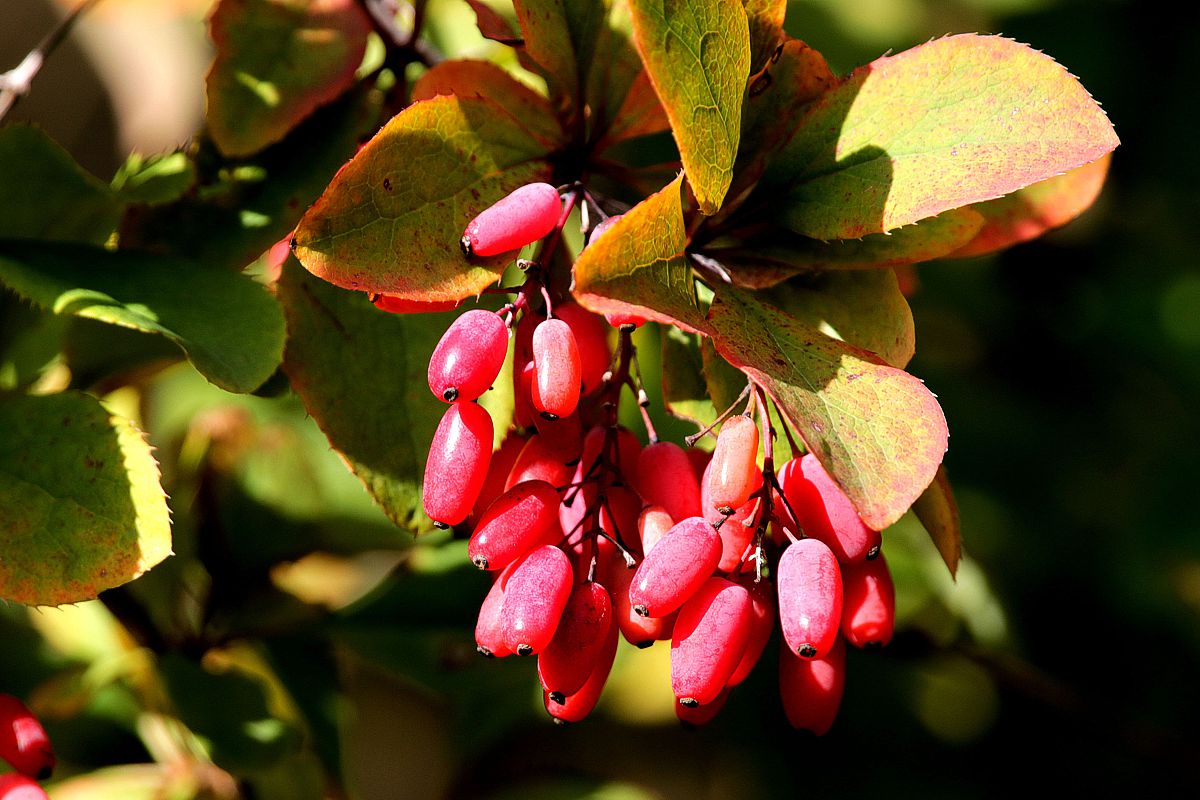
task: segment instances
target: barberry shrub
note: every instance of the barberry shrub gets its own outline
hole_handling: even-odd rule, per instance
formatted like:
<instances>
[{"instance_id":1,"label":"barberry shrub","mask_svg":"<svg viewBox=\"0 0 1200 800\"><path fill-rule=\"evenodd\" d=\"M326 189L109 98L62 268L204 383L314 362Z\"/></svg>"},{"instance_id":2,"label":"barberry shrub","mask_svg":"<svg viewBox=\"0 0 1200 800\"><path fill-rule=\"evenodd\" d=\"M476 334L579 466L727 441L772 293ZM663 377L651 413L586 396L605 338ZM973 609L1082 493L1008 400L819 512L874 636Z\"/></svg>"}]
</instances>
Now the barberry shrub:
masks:
<instances>
[{"instance_id":1,"label":"barberry shrub","mask_svg":"<svg viewBox=\"0 0 1200 800\"><path fill-rule=\"evenodd\" d=\"M155 662L172 713L210 743L207 758L251 783L290 758L337 776L324 747L315 755L303 732L323 733L322 699L302 708L277 702L278 682L302 691L280 658L228 653L231 641L257 637L273 657L271 631L313 631L314 603L301 612L279 598L288 565L313 550L358 553L397 542L352 526L337 536L291 512L322 497L300 470L281 486L260 487L239 478L250 414L209 418L154 449L138 425L169 425L114 389L127 386L155 408L145 376L182 359L221 391L298 400L391 522L412 534L445 527L488 580L444 590L471 611L478 650L494 657L526 655L551 717L576 723L599 702L620 640L672 648L671 686L683 722L710 721L754 667L780 623L781 708L793 725L823 733L833 724L846 676L845 646L884 645L893 635L894 587L879 554L886 529L912 508L953 574L961 551L953 495L943 468L948 426L932 391L905 369L914 351L913 321L895 270L922 262L994 252L1071 221L1096 199L1117 139L1103 112L1078 81L1048 55L998 35L952 34L837 76L814 47L783 32L785 2L605 0L514 0L511 17L472 2L494 62L438 53L423 34L439 20L417 12L406 31L383 0L220 0L209 23L217 55L209 73L206 128L180 153L130 160L110 184L96 180L36 128L0 127L0 189L0 278L16 338L51 354L36 364L7 356L0 391L0 598L37 607L100 598ZM212 503L230 487L273 544L252 552ZM658 437L651 395L698 428L685 442ZM661 371L641 372L633 332L650 328L662 345ZM338 675L327 652L303 637L279 646ZM196 698L227 690L250 700L218 710ZM441 610L410 603L402 611L412 623ZM373 36L385 56L363 57Z\"/></svg>"}]
</instances>

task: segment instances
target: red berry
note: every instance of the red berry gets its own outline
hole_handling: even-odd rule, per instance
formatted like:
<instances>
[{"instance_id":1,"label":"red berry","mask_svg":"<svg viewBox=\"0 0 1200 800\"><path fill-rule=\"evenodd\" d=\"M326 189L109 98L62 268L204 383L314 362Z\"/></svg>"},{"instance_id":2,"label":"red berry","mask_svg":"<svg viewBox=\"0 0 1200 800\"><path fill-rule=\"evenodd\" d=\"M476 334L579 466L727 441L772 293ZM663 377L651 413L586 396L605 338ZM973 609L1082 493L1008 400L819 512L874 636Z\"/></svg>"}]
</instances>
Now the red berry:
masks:
<instances>
[{"instance_id":1,"label":"red berry","mask_svg":"<svg viewBox=\"0 0 1200 800\"><path fill-rule=\"evenodd\" d=\"M462 304L463 300L435 301L428 301L410 300L397 295L377 294L372 299L373 304L378 308L387 312L400 314L419 313L432 313L453 310Z\"/></svg>"},{"instance_id":2,"label":"red berry","mask_svg":"<svg viewBox=\"0 0 1200 800\"><path fill-rule=\"evenodd\" d=\"M701 495L705 518L713 525L720 524L719 533L722 543L722 555L718 567L721 571L732 572L741 564L755 535L761 502L758 497L751 497L742 505L735 509L734 513L726 517L711 501L709 490L711 473L715 459L706 468L701 479ZM752 492L756 492L762 487L762 473L755 465Z\"/></svg>"},{"instance_id":3,"label":"red berry","mask_svg":"<svg viewBox=\"0 0 1200 800\"><path fill-rule=\"evenodd\" d=\"M483 211L468 224L460 244L467 255L485 257L517 250L546 236L554 230L562 211L562 204L556 188L546 183L533 183L522 186Z\"/></svg>"},{"instance_id":4,"label":"red berry","mask_svg":"<svg viewBox=\"0 0 1200 800\"><path fill-rule=\"evenodd\" d=\"M600 387L603 377L612 364L612 355L608 339L611 328L602 317L588 311L572 301L554 306L555 314L568 324L574 336L580 358L582 393L587 396Z\"/></svg>"},{"instance_id":5,"label":"red berry","mask_svg":"<svg viewBox=\"0 0 1200 800\"><path fill-rule=\"evenodd\" d=\"M780 472L780 483L785 496L797 516L795 521L807 536L824 541L832 550L840 562L847 563L862 561L880 544L881 535L864 524L849 499L816 458L810 453L800 458L798 467L785 466Z\"/></svg>"},{"instance_id":6,"label":"red berry","mask_svg":"<svg viewBox=\"0 0 1200 800\"><path fill-rule=\"evenodd\" d=\"M505 361L508 343L508 328L498 314L486 310L472 309L459 316L445 332L431 356L428 369L428 384L434 395L447 402L458 400L474 400L487 391L498 375Z\"/></svg>"},{"instance_id":7,"label":"red berry","mask_svg":"<svg viewBox=\"0 0 1200 800\"><path fill-rule=\"evenodd\" d=\"M528 428L534 425L538 415L532 401L532 388L535 377L535 368L532 360L528 360L518 369L514 370L513 380L514 384L514 424L521 428Z\"/></svg>"},{"instance_id":8,"label":"red berry","mask_svg":"<svg viewBox=\"0 0 1200 800\"><path fill-rule=\"evenodd\" d=\"M765 580L755 583L752 576L739 580L750 594L751 606L750 632L741 658L728 682L728 686L736 686L746 678L757 663L769 639L775 623L776 615L776 606L772 585Z\"/></svg>"},{"instance_id":9,"label":"red berry","mask_svg":"<svg viewBox=\"0 0 1200 800\"><path fill-rule=\"evenodd\" d=\"M600 661L610 629L614 624L611 601L607 591L602 585L594 582L579 583L572 591L554 637L538 658L538 670L540 682L545 690L564 699L581 689Z\"/></svg>"},{"instance_id":10,"label":"red berry","mask_svg":"<svg viewBox=\"0 0 1200 800\"><path fill-rule=\"evenodd\" d=\"M610 486L606 493L606 501L601 507L599 518L600 528L614 538L621 542L637 556L641 550L637 529L639 513L642 507L642 501L632 490L619 486Z\"/></svg>"},{"instance_id":11,"label":"red berry","mask_svg":"<svg viewBox=\"0 0 1200 800\"><path fill-rule=\"evenodd\" d=\"M645 447L639 455L637 489L647 504L660 505L676 520L701 516L701 501L699 485L687 455L678 445L670 442L658 442Z\"/></svg>"},{"instance_id":12,"label":"red berry","mask_svg":"<svg viewBox=\"0 0 1200 800\"><path fill-rule=\"evenodd\" d=\"M602 237L617 221L623 217L622 213L608 217L597 224L592 230L588 238L588 246L592 245Z\"/></svg>"},{"instance_id":13,"label":"red berry","mask_svg":"<svg viewBox=\"0 0 1200 800\"><path fill-rule=\"evenodd\" d=\"M506 483L506 490L528 480L542 480L557 488L563 486L569 481L572 468L565 463L570 460L561 453L553 450L547 442L536 434L531 436L518 456Z\"/></svg>"},{"instance_id":14,"label":"red berry","mask_svg":"<svg viewBox=\"0 0 1200 800\"><path fill-rule=\"evenodd\" d=\"M605 540L599 540L597 544L598 558L597 573L601 582L608 588L613 605L613 611L622 636L631 644L640 648L648 647L655 641L670 638L675 618L674 612L663 617L643 617L635 612L630 602L629 589L636 570L627 566L623 558L612 544Z\"/></svg>"},{"instance_id":15,"label":"red berry","mask_svg":"<svg viewBox=\"0 0 1200 800\"><path fill-rule=\"evenodd\" d=\"M562 550L552 545L544 545L529 552L518 562L504 589L504 598L501 611L502 623L502 638L506 648L522 656L540 653L552 639L571 592L573 573L570 561Z\"/></svg>"},{"instance_id":16,"label":"red berry","mask_svg":"<svg viewBox=\"0 0 1200 800\"><path fill-rule=\"evenodd\" d=\"M686 727L697 727L707 724L718 714L723 707L731 691L730 687L726 686L714 700L704 705L686 706L680 703L675 703L675 709L678 720Z\"/></svg>"},{"instance_id":17,"label":"red berry","mask_svg":"<svg viewBox=\"0 0 1200 800\"><path fill-rule=\"evenodd\" d=\"M574 461L580 458L583 443L582 422L578 411L567 416L549 420L540 415L534 416L535 425L539 435L551 450L560 454L567 461Z\"/></svg>"},{"instance_id":18,"label":"red berry","mask_svg":"<svg viewBox=\"0 0 1200 800\"><path fill-rule=\"evenodd\" d=\"M544 702L549 714L559 723L569 723L581 721L593 710L601 694L614 661L618 643L617 626L611 623L604 635L604 647L596 665L582 687L576 692L561 699L551 696L550 692L544 691Z\"/></svg>"},{"instance_id":19,"label":"red berry","mask_svg":"<svg viewBox=\"0 0 1200 800\"><path fill-rule=\"evenodd\" d=\"M717 567L721 551L720 538L712 526L700 517L690 517L683 520L671 528L645 557L635 573L629 592L629 600L636 613L651 617L661 617L681 607L701 586Z\"/></svg>"},{"instance_id":20,"label":"red berry","mask_svg":"<svg viewBox=\"0 0 1200 800\"><path fill-rule=\"evenodd\" d=\"M671 660L672 689L679 702L687 706L706 705L716 700L741 660L751 628L751 599L746 589L724 578L710 577L680 609L672 637Z\"/></svg>"},{"instance_id":21,"label":"red berry","mask_svg":"<svg viewBox=\"0 0 1200 800\"><path fill-rule=\"evenodd\" d=\"M841 628L842 634L849 644L859 648L884 646L890 642L894 631L895 619L895 589L890 571L881 553L877 558L844 567L842 571L844 598Z\"/></svg>"},{"instance_id":22,"label":"red berry","mask_svg":"<svg viewBox=\"0 0 1200 800\"><path fill-rule=\"evenodd\" d=\"M545 544L556 544L562 537L558 516L559 497L556 489L546 482L534 480L521 483L506 492L489 507L480 520L468 544L468 554L474 564L481 569L500 570L533 548Z\"/></svg>"},{"instance_id":23,"label":"red berry","mask_svg":"<svg viewBox=\"0 0 1200 800\"><path fill-rule=\"evenodd\" d=\"M427 459L424 478L423 501L426 514L439 525L449 527L465 520L479 495L487 473L492 451L493 429L491 418L486 410L474 402L458 401L449 406L435 432Z\"/></svg>"},{"instance_id":24,"label":"red berry","mask_svg":"<svg viewBox=\"0 0 1200 800\"><path fill-rule=\"evenodd\" d=\"M567 323L559 319L548 319L538 325L533 334L532 348L535 367L534 379L531 386L533 406L541 413L555 417L565 417L574 412L579 400L582 376L580 356L574 335Z\"/></svg>"},{"instance_id":25,"label":"red berry","mask_svg":"<svg viewBox=\"0 0 1200 800\"><path fill-rule=\"evenodd\" d=\"M729 513L746 503L754 489L759 436L758 428L752 419L745 416L733 416L723 424L718 437L712 460L708 467L706 486L710 498L705 508L711 507ZM759 483L761 486L761 475L759 471Z\"/></svg>"},{"instance_id":26,"label":"red berry","mask_svg":"<svg viewBox=\"0 0 1200 800\"><path fill-rule=\"evenodd\" d=\"M18 772L28 777L43 780L50 777L56 762L52 746L46 733L40 722L20 699L8 694L0 694L0 756Z\"/></svg>"},{"instance_id":27,"label":"red berry","mask_svg":"<svg viewBox=\"0 0 1200 800\"><path fill-rule=\"evenodd\" d=\"M503 624L502 609L505 589L509 578L515 568L515 564L509 564L495 579L481 606L475 630L477 649L482 655L489 657L505 657L513 653L505 644L503 638Z\"/></svg>"},{"instance_id":28,"label":"red berry","mask_svg":"<svg viewBox=\"0 0 1200 800\"><path fill-rule=\"evenodd\" d=\"M505 490L505 485L518 456L526 444L526 438L511 430L496 451L491 456L487 473L479 495L473 507L470 517L477 521L483 513Z\"/></svg>"},{"instance_id":29,"label":"red berry","mask_svg":"<svg viewBox=\"0 0 1200 800\"><path fill-rule=\"evenodd\" d=\"M669 514L660 506L647 506L641 512L638 519L638 530L643 553L648 553L665 535L673 527L674 523Z\"/></svg>"},{"instance_id":30,"label":"red berry","mask_svg":"<svg viewBox=\"0 0 1200 800\"><path fill-rule=\"evenodd\" d=\"M780 658L779 667L781 700L789 723L796 729L808 730L817 735L822 735L830 729L836 717L844 689L845 673L845 644L838 638L827 656L813 660L802 658L785 648L780 648Z\"/></svg>"},{"instance_id":31,"label":"red berry","mask_svg":"<svg viewBox=\"0 0 1200 800\"><path fill-rule=\"evenodd\" d=\"M33 780L26 776L14 773L0 775L0 800L49 800L48 794Z\"/></svg>"},{"instance_id":32,"label":"red berry","mask_svg":"<svg viewBox=\"0 0 1200 800\"><path fill-rule=\"evenodd\" d=\"M781 626L787 648L805 658L821 658L828 653L836 640L842 612L843 594L839 565L831 550L817 539L805 539L792 544L785 549L778 564L776 575Z\"/></svg>"}]
</instances>

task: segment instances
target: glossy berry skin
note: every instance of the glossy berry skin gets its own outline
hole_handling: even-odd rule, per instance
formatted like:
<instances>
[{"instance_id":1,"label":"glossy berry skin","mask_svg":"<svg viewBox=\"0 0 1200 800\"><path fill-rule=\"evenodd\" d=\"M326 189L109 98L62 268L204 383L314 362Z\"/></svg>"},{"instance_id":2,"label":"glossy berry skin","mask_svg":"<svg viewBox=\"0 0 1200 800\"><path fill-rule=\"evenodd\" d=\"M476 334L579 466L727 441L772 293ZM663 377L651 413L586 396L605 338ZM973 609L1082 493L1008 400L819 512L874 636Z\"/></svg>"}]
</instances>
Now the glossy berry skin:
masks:
<instances>
[{"instance_id":1,"label":"glossy berry skin","mask_svg":"<svg viewBox=\"0 0 1200 800\"><path fill-rule=\"evenodd\" d=\"M502 609L505 589L515 566L511 564L497 575L481 606L475 630L475 637L478 652L487 657L504 657L513 654L504 643Z\"/></svg>"},{"instance_id":2,"label":"glossy berry skin","mask_svg":"<svg viewBox=\"0 0 1200 800\"><path fill-rule=\"evenodd\" d=\"M431 355L427 374L429 388L435 396L447 402L478 399L492 385L504 364L508 345L508 328L498 314L486 310L474 309L463 313L449 326Z\"/></svg>"},{"instance_id":3,"label":"glossy berry skin","mask_svg":"<svg viewBox=\"0 0 1200 800\"><path fill-rule=\"evenodd\" d=\"M428 301L410 300L396 295L378 294L373 297L372 303L381 310L398 314L425 313L432 313L453 310L462 304L463 300L435 301Z\"/></svg>"},{"instance_id":4,"label":"glossy berry skin","mask_svg":"<svg viewBox=\"0 0 1200 800\"><path fill-rule=\"evenodd\" d=\"M478 520L487 509L505 490L505 485L518 456L528 441L514 431L510 431L496 451L491 456L486 477L471 513L471 519Z\"/></svg>"},{"instance_id":5,"label":"glossy berry skin","mask_svg":"<svg viewBox=\"0 0 1200 800\"><path fill-rule=\"evenodd\" d=\"M618 640L618 632L616 624L611 624L604 635L604 647L595 666L582 687L574 693L563 698L552 697L550 692L544 691L543 695L546 709L556 723L562 724L578 722L584 719L594 709L609 675L616 655Z\"/></svg>"},{"instance_id":6,"label":"glossy berry skin","mask_svg":"<svg viewBox=\"0 0 1200 800\"><path fill-rule=\"evenodd\" d=\"M895 588L890 571L882 554L878 558L843 567L842 571L844 598L841 628L842 635L848 643L858 648L881 647L889 643L893 635L895 623Z\"/></svg>"},{"instance_id":7,"label":"glossy berry skin","mask_svg":"<svg viewBox=\"0 0 1200 800\"><path fill-rule=\"evenodd\" d=\"M871 530L862 521L849 499L816 458L810 453L800 458L798 467L786 466L780 473L780 483L784 493L797 516L796 522L803 530L805 535L826 542L841 563L861 562L880 545L881 538L879 532Z\"/></svg>"},{"instance_id":8,"label":"glossy berry skin","mask_svg":"<svg viewBox=\"0 0 1200 800\"><path fill-rule=\"evenodd\" d=\"M18 772L28 777L43 780L51 776L56 761L52 746L41 723L21 700L9 694L0 694L0 756Z\"/></svg>"},{"instance_id":9,"label":"glossy berry skin","mask_svg":"<svg viewBox=\"0 0 1200 800\"><path fill-rule=\"evenodd\" d=\"M745 416L733 416L724 423L718 436L712 460L707 469L707 492L709 497L708 506L729 513L746 503L754 489L759 436L758 427L753 420Z\"/></svg>"},{"instance_id":10,"label":"glossy berry skin","mask_svg":"<svg viewBox=\"0 0 1200 800\"><path fill-rule=\"evenodd\" d=\"M702 515L700 487L688 458L682 448L672 442L658 442L645 447L639 455L637 488L646 503L663 507L675 521Z\"/></svg>"},{"instance_id":11,"label":"glossy berry skin","mask_svg":"<svg viewBox=\"0 0 1200 800\"><path fill-rule=\"evenodd\" d=\"M688 706L702 706L714 702L725 687L741 659L751 629L751 599L746 589L724 578L710 577L681 608L673 631L671 653L671 672L672 688L679 703Z\"/></svg>"},{"instance_id":12,"label":"glossy berry skin","mask_svg":"<svg viewBox=\"0 0 1200 800\"><path fill-rule=\"evenodd\" d=\"M735 686L741 683L750 673L759 660L768 642L777 617L774 591L771 584L765 579L756 584L751 576L738 581L748 590L751 600L751 609L750 630L742 656L728 682L728 686Z\"/></svg>"},{"instance_id":13,"label":"glossy berry skin","mask_svg":"<svg viewBox=\"0 0 1200 800\"><path fill-rule=\"evenodd\" d=\"M600 583L584 582L576 585L570 595L557 630L549 645L538 655L538 668L539 680L546 691L561 698L575 693L581 689L598 664L603 653L608 633L614 624L611 601L607 591Z\"/></svg>"},{"instance_id":14,"label":"glossy berry skin","mask_svg":"<svg viewBox=\"0 0 1200 800\"><path fill-rule=\"evenodd\" d=\"M492 451L493 427L489 413L475 402L457 401L447 409L434 435L427 458L423 490L423 501L425 512L434 522L446 527L458 524L465 520L479 495L488 470Z\"/></svg>"},{"instance_id":15,"label":"glossy berry skin","mask_svg":"<svg viewBox=\"0 0 1200 800\"><path fill-rule=\"evenodd\" d=\"M700 517L691 517L683 520L671 528L645 557L637 569L629 589L629 600L636 613L650 617L661 617L681 607L713 573L720 559L721 549L720 537L710 524Z\"/></svg>"},{"instance_id":16,"label":"glossy berry skin","mask_svg":"<svg viewBox=\"0 0 1200 800\"><path fill-rule=\"evenodd\" d=\"M587 396L600 387L604 375L611 366L612 354L608 341L608 337L611 327L604 318L588 311L576 303L566 302L555 306L554 311L558 317L568 324L574 336L580 358L582 393Z\"/></svg>"},{"instance_id":17,"label":"glossy berry skin","mask_svg":"<svg viewBox=\"0 0 1200 800\"><path fill-rule=\"evenodd\" d=\"M644 617L635 612L631 603L629 589L636 571L627 566L623 558L608 540L601 540L597 542L598 558L598 575L601 582L609 589L614 614L622 636L631 644L639 648L650 647L655 641L670 639L676 615L672 613L661 617Z\"/></svg>"},{"instance_id":18,"label":"glossy berry skin","mask_svg":"<svg viewBox=\"0 0 1200 800\"><path fill-rule=\"evenodd\" d=\"M467 256L485 257L515 251L544 237L553 231L562 212L562 204L556 188L546 183L532 183L519 188L486 209L468 223L461 240L462 249Z\"/></svg>"},{"instance_id":19,"label":"glossy berry skin","mask_svg":"<svg viewBox=\"0 0 1200 800\"><path fill-rule=\"evenodd\" d=\"M535 547L545 544L556 544L562 537L558 516L559 496L557 490L547 482L534 480L521 483L506 492L491 505L480 519L468 544L468 556L479 569L500 570Z\"/></svg>"},{"instance_id":20,"label":"glossy berry skin","mask_svg":"<svg viewBox=\"0 0 1200 800\"><path fill-rule=\"evenodd\" d=\"M675 524L668 513L661 506L647 506L640 512L638 520L638 531L643 553L648 553L666 534Z\"/></svg>"},{"instance_id":21,"label":"glossy berry skin","mask_svg":"<svg viewBox=\"0 0 1200 800\"><path fill-rule=\"evenodd\" d=\"M547 319L534 330L532 345L535 373L531 388L533 407L540 412L551 417L566 417L575 411L579 401L582 377L582 366L579 352L574 335L567 323L560 319Z\"/></svg>"},{"instance_id":22,"label":"glossy berry skin","mask_svg":"<svg viewBox=\"0 0 1200 800\"><path fill-rule=\"evenodd\" d=\"M761 500L753 496L727 516L717 509L711 501L709 489L714 460L709 462L702 475L700 483L702 488L701 496L705 519L715 526L719 524L719 532L722 542L722 555L717 569L726 572L733 572L743 562L743 556L747 555L756 532ZM760 470L754 465L752 491L758 491L762 485L762 475Z\"/></svg>"},{"instance_id":23,"label":"glossy berry skin","mask_svg":"<svg viewBox=\"0 0 1200 800\"><path fill-rule=\"evenodd\" d=\"M38 783L27 776L15 773L0 775L0 800L49 800L48 796Z\"/></svg>"},{"instance_id":24,"label":"glossy berry skin","mask_svg":"<svg viewBox=\"0 0 1200 800\"><path fill-rule=\"evenodd\" d=\"M828 654L836 641L842 613L843 591L839 564L828 546L816 539L805 539L791 544L785 549L779 561L776 573L780 621L785 643L788 649L804 658L820 658Z\"/></svg>"},{"instance_id":25,"label":"glossy berry skin","mask_svg":"<svg viewBox=\"0 0 1200 800\"><path fill-rule=\"evenodd\" d=\"M801 730L808 730L819 736L829 731L836 717L844 689L845 675L845 645L839 638L826 657L813 660L801 658L785 648L780 648L779 668L781 701L787 718L792 727Z\"/></svg>"},{"instance_id":26,"label":"glossy berry skin","mask_svg":"<svg viewBox=\"0 0 1200 800\"><path fill-rule=\"evenodd\" d=\"M574 573L569 559L561 549L550 545L544 545L531 551L518 562L504 589L504 598L501 611L502 639L506 648L522 656L533 655L542 651L552 640L570 595Z\"/></svg>"},{"instance_id":27,"label":"glossy berry skin","mask_svg":"<svg viewBox=\"0 0 1200 800\"><path fill-rule=\"evenodd\" d=\"M549 443L536 434L529 438L524 447L518 455L506 482L506 491L523 482L530 480L542 480L556 487L565 485L569 480L573 468L566 463L569 459L563 453L554 451Z\"/></svg>"},{"instance_id":28,"label":"glossy berry skin","mask_svg":"<svg viewBox=\"0 0 1200 800\"><path fill-rule=\"evenodd\" d=\"M684 728L696 728L709 723L716 717L724 706L732 688L727 685L715 699L706 705L688 706L677 702L674 706L677 718Z\"/></svg>"}]
</instances>

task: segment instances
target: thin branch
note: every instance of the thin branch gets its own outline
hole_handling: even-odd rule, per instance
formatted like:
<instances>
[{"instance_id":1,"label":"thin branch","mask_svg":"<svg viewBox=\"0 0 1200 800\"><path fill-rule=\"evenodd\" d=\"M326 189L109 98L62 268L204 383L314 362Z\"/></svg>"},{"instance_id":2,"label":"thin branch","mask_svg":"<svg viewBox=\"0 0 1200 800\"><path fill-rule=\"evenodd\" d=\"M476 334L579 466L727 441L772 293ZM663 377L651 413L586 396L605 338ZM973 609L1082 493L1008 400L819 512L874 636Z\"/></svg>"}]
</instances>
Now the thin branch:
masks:
<instances>
[{"instance_id":1,"label":"thin branch","mask_svg":"<svg viewBox=\"0 0 1200 800\"><path fill-rule=\"evenodd\" d=\"M29 93L32 81L37 75L48 58L68 35L79 17L100 1L98 0L85 0L64 17L22 61L18 66L0 75L0 120L2 120L20 98Z\"/></svg>"}]
</instances>

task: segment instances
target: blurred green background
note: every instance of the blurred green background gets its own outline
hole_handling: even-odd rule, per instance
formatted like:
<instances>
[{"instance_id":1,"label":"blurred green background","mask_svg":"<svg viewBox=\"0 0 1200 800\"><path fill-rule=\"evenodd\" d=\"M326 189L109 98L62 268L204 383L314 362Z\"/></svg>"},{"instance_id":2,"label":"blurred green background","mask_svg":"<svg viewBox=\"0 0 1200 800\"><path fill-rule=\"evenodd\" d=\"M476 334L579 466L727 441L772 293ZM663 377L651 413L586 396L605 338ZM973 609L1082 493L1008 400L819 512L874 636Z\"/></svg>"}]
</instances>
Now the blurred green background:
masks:
<instances>
[{"instance_id":1,"label":"blurred green background","mask_svg":"<svg viewBox=\"0 0 1200 800\"><path fill-rule=\"evenodd\" d=\"M0 609L0 689L33 698L59 748L63 768L55 799L229 796L228 775L205 767L209 760L248 779L252 797L320 798L320 771L344 775L355 797L676 798L879 796L987 797L1039 790L1110 795L1189 788L1200 753L1200 529L1200 206L1195 65L1200 52L1196 8L1106 0L807 0L790 4L787 29L824 53L838 72L949 32L1000 32L1050 54L1077 76L1108 111L1122 140L1098 206L1064 230L995 257L917 267L917 355L910 368L939 396L952 430L946 466L959 498L967 558L954 586L919 527L906 518L886 535L885 550L897 576L901 632L882 653L851 652L845 700L833 732L819 740L790 731L776 698L774 647L714 723L697 732L678 727L671 708L665 646L622 654L601 706L588 722L564 729L548 724L530 662L479 660L469 638L486 583L469 565L462 545L426 538L416 547L375 509L294 398L237 397L218 391L181 364L108 398L151 433L173 502L177 556L113 598L150 608L149 627L170 631L155 680L148 651L134 647L98 602L66 610ZM11 117L39 122L91 171L107 180L131 148L153 153L185 142L203 114L204 0L106 0L82 25ZM16 63L54 18L41 0L5 0L0 6L0 69ZM474 21L464 3L442 0L430 12L447 38ZM199 625L225 626L228 645L202 659L189 635ZM69 333L77 364L105 365L84 345L100 334L78 321Z\"/></svg>"}]
</instances>

